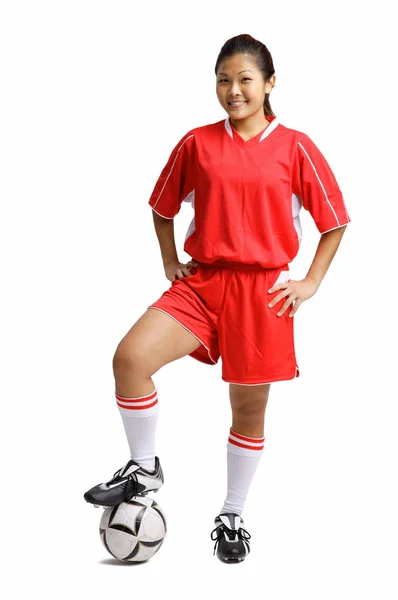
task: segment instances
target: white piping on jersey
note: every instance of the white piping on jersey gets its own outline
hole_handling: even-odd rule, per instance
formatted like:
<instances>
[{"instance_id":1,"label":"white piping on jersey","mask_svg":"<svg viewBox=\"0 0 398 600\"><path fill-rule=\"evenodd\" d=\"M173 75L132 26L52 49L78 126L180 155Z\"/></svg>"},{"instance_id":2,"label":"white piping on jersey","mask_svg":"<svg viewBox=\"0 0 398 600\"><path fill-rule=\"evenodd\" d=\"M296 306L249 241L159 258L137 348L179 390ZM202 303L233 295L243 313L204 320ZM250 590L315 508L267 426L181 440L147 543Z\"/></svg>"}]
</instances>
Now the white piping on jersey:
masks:
<instances>
[{"instance_id":1,"label":"white piping on jersey","mask_svg":"<svg viewBox=\"0 0 398 600\"><path fill-rule=\"evenodd\" d=\"M341 225L335 212L330 202L324 187L315 167L309 156L307 152L301 143L302 142L298 142L298 144L302 149L305 153L311 165L320 184L323 192L328 203L332 211L339 226ZM343 204L346 211L346 214L348 218L348 216L347 211L343 198Z\"/></svg>"},{"instance_id":2,"label":"white piping on jersey","mask_svg":"<svg viewBox=\"0 0 398 600\"><path fill-rule=\"evenodd\" d=\"M193 209L194 207L194 191L196 190L193 190L182 200L186 202L191 202ZM152 208L156 214L157 213L160 216L166 219L172 220L175 217L167 217L163 215L157 211L152 207Z\"/></svg>"},{"instance_id":3,"label":"white piping on jersey","mask_svg":"<svg viewBox=\"0 0 398 600\"><path fill-rule=\"evenodd\" d=\"M177 159L179 155L179 153L181 149L187 140L194 136L194 134L193 134L189 136L188 136L180 146L178 149L176 156L172 165L169 173L164 184L162 189L154 206L156 206L161 196L169 178L171 174Z\"/></svg>"},{"instance_id":4,"label":"white piping on jersey","mask_svg":"<svg viewBox=\"0 0 398 600\"><path fill-rule=\"evenodd\" d=\"M160 216L166 219L172 220L175 217L165 217L165 216L161 214L152 207L152 210Z\"/></svg>"},{"instance_id":5,"label":"white piping on jersey","mask_svg":"<svg viewBox=\"0 0 398 600\"><path fill-rule=\"evenodd\" d=\"M279 122L277 117L275 117L265 130L259 141L260 142L264 140L277 126ZM230 117L228 116L225 121L224 126L225 124L225 128L232 139L233 139L233 134L230 121Z\"/></svg>"},{"instance_id":6,"label":"white piping on jersey","mask_svg":"<svg viewBox=\"0 0 398 600\"><path fill-rule=\"evenodd\" d=\"M321 234L323 234L336 229L346 226L348 223L349 222L345 223L334 228L332 228L328 230L321 232Z\"/></svg>"},{"instance_id":7,"label":"white piping on jersey","mask_svg":"<svg viewBox=\"0 0 398 600\"><path fill-rule=\"evenodd\" d=\"M300 220L299 213L302 207L302 200L300 196L296 194L292 194L292 209L293 223L296 230L298 236L299 244L301 243L302 237L302 229ZM328 232L345 226L349 223L347 218L347 222L325 231L320 232L321 235Z\"/></svg>"}]
</instances>

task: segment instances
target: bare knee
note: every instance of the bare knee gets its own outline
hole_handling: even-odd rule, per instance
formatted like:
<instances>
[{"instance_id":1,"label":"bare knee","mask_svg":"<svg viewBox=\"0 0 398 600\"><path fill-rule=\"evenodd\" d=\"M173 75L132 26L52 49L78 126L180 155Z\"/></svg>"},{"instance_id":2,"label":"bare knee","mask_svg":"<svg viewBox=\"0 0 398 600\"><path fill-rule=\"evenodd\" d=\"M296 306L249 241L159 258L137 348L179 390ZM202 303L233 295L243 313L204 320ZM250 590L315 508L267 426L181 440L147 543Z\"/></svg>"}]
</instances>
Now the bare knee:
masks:
<instances>
[{"instance_id":1,"label":"bare knee","mask_svg":"<svg viewBox=\"0 0 398 600\"><path fill-rule=\"evenodd\" d=\"M122 339L115 352L113 359L113 370L115 378L119 376L126 375L132 376L136 375L142 377L149 377L153 374L149 372L148 365L148 361L140 349L130 344L125 344Z\"/></svg>"},{"instance_id":2,"label":"bare knee","mask_svg":"<svg viewBox=\"0 0 398 600\"><path fill-rule=\"evenodd\" d=\"M270 384L266 384L259 386L250 387L234 385L230 384L230 401L233 414L240 419L250 422L251 421L255 421L264 415L270 391Z\"/></svg>"},{"instance_id":3,"label":"bare knee","mask_svg":"<svg viewBox=\"0 0 398 600\"><path fill-rule=\"evenodd\" d=\"M235 432L255 438L264 436L264 423L265 413L268 397L268 390L263 390L263 394L259 389L255 392L231 393L232 423L232 428Z\"/></svg>"}]
</instances>

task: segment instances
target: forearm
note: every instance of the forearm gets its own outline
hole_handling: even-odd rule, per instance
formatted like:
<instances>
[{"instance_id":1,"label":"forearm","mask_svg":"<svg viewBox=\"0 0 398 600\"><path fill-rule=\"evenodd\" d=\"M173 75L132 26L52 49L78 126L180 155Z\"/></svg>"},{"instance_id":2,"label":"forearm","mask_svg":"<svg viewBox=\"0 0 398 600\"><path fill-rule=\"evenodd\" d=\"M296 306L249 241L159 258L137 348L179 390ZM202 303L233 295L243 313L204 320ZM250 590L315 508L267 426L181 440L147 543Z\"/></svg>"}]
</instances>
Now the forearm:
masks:
<instances>
[{"instance_id":1,"label":"forearm","mask_svg":"<svg viewBox=\"0 0 398 600\"><path fill-rule=\"evenodd\" d=\"M154 211L152 211L154 224L157 237L159 242L163 263L165 265L172 261L178 261L177 251L176 249L174 231L174 219L167 219L160 216Z\"/></svg>"},{"instance_id":2,"label":"forearm","mask_svg":"<svg viewBox=\"0 0 398 600\"><path fill-rule=\"evenodd\" d=\"M336 253L343 235L346 229L346 226L344 226L322 234L313 260L309 270L306 276L306 278L314 281L317 285L319 287Z\"/></svg>"}]
</instances>

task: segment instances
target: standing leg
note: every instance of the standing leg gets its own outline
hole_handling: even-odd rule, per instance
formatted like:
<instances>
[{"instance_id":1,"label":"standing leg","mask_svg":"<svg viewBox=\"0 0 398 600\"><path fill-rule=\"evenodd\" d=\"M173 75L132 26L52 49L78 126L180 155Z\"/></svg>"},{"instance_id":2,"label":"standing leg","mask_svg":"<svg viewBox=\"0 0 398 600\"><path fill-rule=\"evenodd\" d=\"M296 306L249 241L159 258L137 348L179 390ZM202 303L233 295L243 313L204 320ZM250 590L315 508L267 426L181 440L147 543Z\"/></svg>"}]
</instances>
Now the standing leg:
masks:
<instances>
[{"instance_id":1,"label":"standing leg","mask_svg":"<svg viewBox=\"0 0 398 600\"><path fill-rule=\"evenodd\" d=\"M264 417L271 384L247 386L236 384L230 384L229 390L232 413L233 418L227 445L227 495L221 513L233 513L241 515L250 485L263 452L264 440Z\"/></svg>"}]
</instances>

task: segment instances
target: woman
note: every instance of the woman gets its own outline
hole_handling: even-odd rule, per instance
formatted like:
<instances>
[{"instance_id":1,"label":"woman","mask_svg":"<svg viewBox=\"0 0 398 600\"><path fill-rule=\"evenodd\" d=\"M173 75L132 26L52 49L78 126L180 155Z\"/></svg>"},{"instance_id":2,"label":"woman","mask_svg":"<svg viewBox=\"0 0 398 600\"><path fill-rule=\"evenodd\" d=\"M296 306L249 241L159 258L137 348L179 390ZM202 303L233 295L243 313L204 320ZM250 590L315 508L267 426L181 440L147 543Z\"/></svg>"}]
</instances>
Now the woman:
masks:
<instances>
[{"instance_id":1,"label":"woman","mask_svg":"<svg viewBox=\"0 0 398 600\"><path fill-rule=\"evenodd\" d=\"M154 188L150 200L166 276L171 285L134 325L119 344L114 357L116 397L130 448L131 460L107 482L97 485L85 493L85 500L97 505L111 506L160 488L164 481L161 465L155 453L155 432L158 414L158 394L152 377L162 366L186 355L212 365L222 356L222 377L229 385L232 419L227 446L227 494L211 535L218 558L226 562L241 562L250 551L249 534L243 527L242 511L249 488L263 451L264 441L264 415L272 382L292 379L299 375L294 346L293 317L301 304L315 294L335 255L346 226L350 221L339 186L325 158L305 133L283 126L272 112L269 97L276 80L271 54L262 43L245 34L229 39L221 49L215 66L217 98L228 116L219 122L191 129L176 145ZM299 212L302 207L310 212L321 235L314 259L305 279L290 280L289 264L297 254L301 238ZM172 222L184 201L191 202L195 216L186 234L184 251L194 259L184 264L178 260Z\"/></svg>"}]
</instances>

